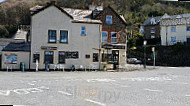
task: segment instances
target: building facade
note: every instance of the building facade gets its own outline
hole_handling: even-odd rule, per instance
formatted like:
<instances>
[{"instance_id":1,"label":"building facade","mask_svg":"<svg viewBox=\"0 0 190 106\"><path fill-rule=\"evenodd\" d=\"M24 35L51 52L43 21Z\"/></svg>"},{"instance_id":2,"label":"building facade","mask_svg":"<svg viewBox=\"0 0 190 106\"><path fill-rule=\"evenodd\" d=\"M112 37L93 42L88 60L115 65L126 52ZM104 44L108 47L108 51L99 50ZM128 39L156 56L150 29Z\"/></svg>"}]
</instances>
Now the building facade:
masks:
<instances>
[{"instance_id":1,"label":"building facade","mask_svg":"<svg viewBox=\"0 0 190 106\"><path fill-rule=\"evenodd\" d=\"M163 16L151 17L150 17L146 20L145 21L141 27L143 28L139 31L144 34L145 39L161 38L161 45L173 45L179 42L185 44L190 44L190 14L186 14L172 15L171 16L165 13Z\"/></svg>"},{"instance_id":2,"label":"building facade","mask_svg":"<svg viewBox=\"0 0 190 106\"><path fill-rule=\"evenodd\" d=\"M97 20L91 20L93 19L86 17L91 14L92 11L86 10L63 8L59 7L54 4L51 4L43 8L43 10L35 12L32 14L31 31L31 69L35 69L36 65L36 60L38 60L39 64L39 69L44 69L47 62L50 64L50 69L54 69L52 68L56 65L54 64L63 64L65 69L70 69L74 64L75 68L78 68L81 66L85 67L89 67L94 66L97 70L99 66L98 62L99 62L99 53L100 52L95 49L100 49L100 44L99 46L101 31L100 33L101 27L101 21Z\"/></svg>"},{"instance_id":3,"label":"building facade","mask_svg":"<svg viewBox=\"0 0 190 106\"><path fill-rule=\"evenodd\" d=\"M102 31L101 42L102 52L101 50L102 56L102 62L106 62L107 61L108 63L111 62L115 64L115 65L119 65L124 66L126 63L126 35L127 37L126 30L126 22L123 16L116 13L114 9L111 7L109 6L106 8L98 14L95 18L96 19L98 19L102 21Z\"/></svg>"}]
</instances>

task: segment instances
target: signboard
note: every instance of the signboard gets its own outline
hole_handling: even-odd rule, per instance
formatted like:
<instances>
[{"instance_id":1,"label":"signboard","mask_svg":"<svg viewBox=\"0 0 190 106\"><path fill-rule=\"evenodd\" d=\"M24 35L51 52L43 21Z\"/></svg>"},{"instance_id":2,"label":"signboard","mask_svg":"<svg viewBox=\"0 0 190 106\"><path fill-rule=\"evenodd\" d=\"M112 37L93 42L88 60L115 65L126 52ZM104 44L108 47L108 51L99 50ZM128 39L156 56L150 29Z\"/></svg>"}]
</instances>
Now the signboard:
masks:
<instances>
[{"instance_id":1,"label":"signboard","mask_svg":"<svg viewBox=\"0 0 190 106\"><path fill-rule=\"evenodd\" d=\"M102 48L109 49L125 49L125 46L121 45L116 45L106 44L102 46Z\"/></svg>"},{"instance_id":2,"label":"signboard","mask_svg":"<svg viewBox=\"0 0 190 106\"><path fill-rule=\"evenodd\" d=\"M17 55L15 54L5 54L4 57L5 60L4 61L5 64L17 64Z\"/></svg>"},{"instance_id":3,"label":"signboard","mask_svg":"<svg viewBox=\"0 0 190 106\"><path fill-rule=\"evenodd\" d=\"M46 50L57 50L57 47L44 46L41 46L41 49Z\"/></svg>"}]
</instances>

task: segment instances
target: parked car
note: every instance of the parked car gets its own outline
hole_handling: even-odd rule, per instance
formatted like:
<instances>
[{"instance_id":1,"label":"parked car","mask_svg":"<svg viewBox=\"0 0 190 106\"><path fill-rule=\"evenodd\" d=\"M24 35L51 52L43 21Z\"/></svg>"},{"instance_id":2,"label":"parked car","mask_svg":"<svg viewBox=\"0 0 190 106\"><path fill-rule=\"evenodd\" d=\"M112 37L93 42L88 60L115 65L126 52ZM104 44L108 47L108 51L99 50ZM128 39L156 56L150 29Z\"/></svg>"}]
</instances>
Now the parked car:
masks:
<instances>
[{"instance_id":1,"label":"parked car","mask_svg":"<svg viewBox=\"0 0 190 106\"><path fill-rule=\"evenodd\" d=\"M127 61L127 63L134 64L142 64L142 61L137 59L138 58L128 58Z\"/></svg>"}]
</instances>

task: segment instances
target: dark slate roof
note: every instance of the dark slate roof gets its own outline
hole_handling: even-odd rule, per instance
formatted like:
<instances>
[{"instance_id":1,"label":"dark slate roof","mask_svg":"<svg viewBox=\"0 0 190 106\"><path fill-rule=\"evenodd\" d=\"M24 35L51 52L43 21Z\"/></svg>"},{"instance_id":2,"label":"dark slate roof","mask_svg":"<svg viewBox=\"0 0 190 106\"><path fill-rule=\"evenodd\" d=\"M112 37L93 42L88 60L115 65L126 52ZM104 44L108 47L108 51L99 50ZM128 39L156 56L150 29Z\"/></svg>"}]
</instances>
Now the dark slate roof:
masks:
<instances>
[{"instance_id":1,"label":"dark slate roof","mask_svg":"<svg viewBox=\"0 0 190 106\"><path fill-rule=\"evenodd\" d=\"M31 47L30 43L22 42L20 43L11 43L6 46L2 51L22 51L29 52L30 51L30 47Z\"/></svg>"},{"instance_id":2,"label":"dark slate roof","mask_svg":"<svg viewBox=\"0 0 190 106\"><path fill-rule=\"evenodd\" d=\"M159 23L162 17L163 16L158 16L156 17L149 17L144 21L143 25L151 25L151 19L154 18L157 25Z\"/></svg>"},{"instance_id":3,"label":"dark slate roof","mask_svg":"<svg viewBox=\"0 0 190 106\"><path fill-rule=\"evenodd\" d=\"M0 38L0 46L6 46L10 43L15 43L24 42L24 40L17 40L10 38Z\"/></svg>"}]
</instances>

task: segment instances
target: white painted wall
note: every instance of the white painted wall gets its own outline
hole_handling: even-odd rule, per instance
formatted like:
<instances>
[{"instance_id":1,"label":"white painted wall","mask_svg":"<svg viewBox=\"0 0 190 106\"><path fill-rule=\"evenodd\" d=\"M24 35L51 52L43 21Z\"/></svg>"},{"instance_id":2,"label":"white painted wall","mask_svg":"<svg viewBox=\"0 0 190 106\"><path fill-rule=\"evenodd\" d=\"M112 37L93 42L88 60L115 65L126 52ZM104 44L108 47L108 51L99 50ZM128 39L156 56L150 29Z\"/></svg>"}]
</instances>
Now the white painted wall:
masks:
<instances>
[{"instance_id":1,"label":"white painted wall","mask_svg":"<svg viewBox=\"0 0 190 106\"><path fill-rule=\"evenodd\" d=\"M93 57L93 53L98 53L98 51L97 50L93 50L93 48L99 48L99 41L101 33L100 34L101 25L99 24L76 23L71 23L72 19L62 12L55 7L53 6L52 6L48 8L33 16L32 15L32 20L31 25L32 23L31 32L32 37L31 40L31 68L35 70L35 63L32 62L34 53L40 53L40 62L39 66L40 70L45 68L44 59L44 50L41 50L41 46L56 46L58 49L54 51L54 64L58 64L58 52L61 51L78 51L79 53L79 59L66 59L65 69L66 68L70 68L73 64L78 66L80 65L87 66L87 67L92 64L96 65L98 68L98 62L94 63L93 61L92 63ZM57 32L57 43L53 44L52 43L48 43L48 31L49 29L56 30ZM60 35L60 30L68 30L68 44L65 44L59 43ZM86 36L82 36L80 35L81 31L81 26L85 26L87 35ZM86 54L90 54L90 59L86 59L85 56ZM51 68L53 68L53 65L51 65Z\"/></svg>"},{"instance_id":2,"label":"white painted wall","mask_svg":"<svg viewBox=\"0 0 190 106\"><path fill-rule=\"evenodd\" d=\"M172 45L171 41L171 37L176 37L176 41L179 42L187 42L187 37L190 36L190 31L186 31L186 29L187 25L177 25L176 28L176 32L171 32L171 27L173 26L166 26L168 27L164 26L161 26L160 35L161 33L161 45L166 45L166 30L167 32L167 39L168 45Z\"/></svg>"}]
</instances>

